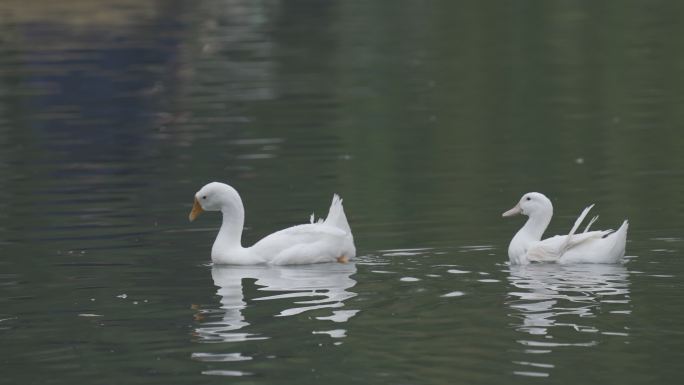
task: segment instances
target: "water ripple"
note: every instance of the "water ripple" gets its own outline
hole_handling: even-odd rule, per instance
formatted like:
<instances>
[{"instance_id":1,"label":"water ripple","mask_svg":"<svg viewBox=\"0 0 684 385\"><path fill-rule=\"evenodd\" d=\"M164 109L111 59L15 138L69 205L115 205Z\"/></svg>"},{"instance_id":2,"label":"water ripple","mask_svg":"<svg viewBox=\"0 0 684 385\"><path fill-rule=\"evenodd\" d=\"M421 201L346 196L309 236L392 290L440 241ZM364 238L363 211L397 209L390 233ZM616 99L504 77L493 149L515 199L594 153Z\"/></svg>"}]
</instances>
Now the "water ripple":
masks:
<instances>
[{"instance_id":1,"label":"water ripple","mask_svg":"<svg viewBox=\"0 0 684 385\"><path fill-rule=\"evenodd\" d=\"M246 308L268 302L267 307L272 312L276 303L279 307L284 301L286 308L276 312L273 317L286 317L298 315L309 311L325 309L333 309L329 316L314 317L318 320L338 322L346 322L356 314L359 310L336 310L345 307L345 301L357 295L348 290L357 284L350 276L356 272L355 264L321 264L308 266L213 266L212 277L215 285L219 287L217 294L221 297L219 308L200 309L195 318L200 322L194 333L201 342L236 342L270 338L258 332L246 332L242 330L252 325L243 313ZM246 285L249 280L253 280L258 292L275 293L264 296L255 295ZM334 338L344 337L344 334L335 333Z\"/></svg>"},{"instance_id":2,"label":"water ripple","mask_svg":"<svg viewBox=\"0 0 684 385\"><path fill-rule=\"evenodd\" d=\"M626 319L617 319L625 331L615 331L615 320L605 324L610 325L611 331L602 331L604 319L617 313L629 315L630 307L629 272L623 265L575 265L540 264L524 266L511 266L509 278L510 286L506 303L511 311L508 315L514 320L513 328L527 337L516 340L525 349L520 349L526 356L552 353L556 348L585 348L597 345L596 334L623 338L628 337ZM552 369L553 363L531 363L526 360L515 360L513 364ZM546 372L524 371L513 372L518 375L531 376L549 376ZM568 334L567 329L575 332Z\"/></svg>"}]
</instances>

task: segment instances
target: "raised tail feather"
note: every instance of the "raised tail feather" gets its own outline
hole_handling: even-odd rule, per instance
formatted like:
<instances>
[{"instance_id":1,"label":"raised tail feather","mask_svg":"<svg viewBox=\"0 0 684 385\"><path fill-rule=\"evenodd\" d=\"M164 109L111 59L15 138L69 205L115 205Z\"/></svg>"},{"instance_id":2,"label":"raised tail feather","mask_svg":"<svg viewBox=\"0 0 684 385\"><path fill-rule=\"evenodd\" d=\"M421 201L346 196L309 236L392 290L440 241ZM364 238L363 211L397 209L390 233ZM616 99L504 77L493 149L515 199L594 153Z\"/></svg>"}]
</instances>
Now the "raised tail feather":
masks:
<instances>
[{"instance_id":1,"label":"raised tail feather","mask_svg":"<svg viewBox=\"0 0 684 385\"><path fill-rule=\"evenodd\" d=\"M616 261L620 259L624 256L625 250L626 241L627 233L629 225L628 220L624 220L622 224L618 230L608 236L607 238L613 238L613 244L610 254L616 256Z\"/></svg>"},{"instance_id":2,"label":"raised tail feather","mask_svg":"<svg viewBox=\"0 0 684 385\"><path fill-rule=\"evenodd\" d=\"M351 234L351 230L346 217L343 207L342 203L342 199L336 194L334 194L327 218L325 219L325 223L339 228L350 234Z\"/></svg>"},{"instance_id":3,"label":"raised tail feather","mask_svg":"<svg viewBox=\"0 0 684 385\"><path fill-rule=\"evenodd\" d=\"M312 214L310 216L310 223L312 224L319 223L323 223L324 221L324 219L323 218L319 218L316 222L315 215L315 214L313 211Z\"/></svg>"},{"instance_id":4,"label":"raised tail feather","mask_svg":"<svg viewBox=\"0 0 684 385\"><path fill-rule=\"evenodd\" d=\"M594 206L594 203L584 209L580 215L575 222L572 228L566 238L565 241L561 247L561 255L569 248L572 243L573 236L589 212ZM587 230L593 221L593 219L587 227Z\"/></svg>"},{"instance_id":5,"label":"raised tail feather","mask_svg":"<svg viewBox=\"0 0 684 385\"><path fill-rule=\"evenodd\" d=\"M587 233L592 225L594 224L599 217L598 215L597 215L593 217L587 225L584 230L584 233Z\"/></svg>"}]
</instances>

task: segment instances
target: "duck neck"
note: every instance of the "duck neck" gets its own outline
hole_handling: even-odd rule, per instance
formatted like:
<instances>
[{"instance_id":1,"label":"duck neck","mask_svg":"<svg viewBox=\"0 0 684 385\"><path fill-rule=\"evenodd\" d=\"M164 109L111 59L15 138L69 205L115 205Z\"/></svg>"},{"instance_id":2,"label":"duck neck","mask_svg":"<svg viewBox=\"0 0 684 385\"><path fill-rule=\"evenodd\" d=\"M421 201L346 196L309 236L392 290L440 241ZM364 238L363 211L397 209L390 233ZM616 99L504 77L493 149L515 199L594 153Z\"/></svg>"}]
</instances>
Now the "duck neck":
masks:
<instances>
[{"instance_id":1,"label":"duck neck","mask_svg":"<svg viewBox=\"0 0 684 385\"><path fill-rule=\"evenodd\" d=\"M212 254L216 253L220 254L227 251L237 249L242 249L241 240L244 224L244 210L230 210L224 209L222 212L222 224L213 246Z\"/></svg>"},{"instance_id":2,"label":"duck neck","mask_svg":"<svg viewBox=\"0 0 684 385\"><path fill-rule=\"evenodd\" d=\"M519 234L529 241L540 241L544 233L550 222L552 216L552 212L548 213L539 213L530 216L524 226L520 229L516 235L517 238Z\"/></svg>"},{"instance_id":3,"label":"duck neck","mask_svg":"<svg viewBox=\"0 0 684 385\"><path fill-rule=\"evenodd\" d=\"M532 243L540 241L551 220L553 213L552 209L544 212L535 213L529 217L525 224L516 234L511 241L509 248L509 257L513 263L522 264L527 263L526 254L529 247Z\"/></svg>"}]
</instances>

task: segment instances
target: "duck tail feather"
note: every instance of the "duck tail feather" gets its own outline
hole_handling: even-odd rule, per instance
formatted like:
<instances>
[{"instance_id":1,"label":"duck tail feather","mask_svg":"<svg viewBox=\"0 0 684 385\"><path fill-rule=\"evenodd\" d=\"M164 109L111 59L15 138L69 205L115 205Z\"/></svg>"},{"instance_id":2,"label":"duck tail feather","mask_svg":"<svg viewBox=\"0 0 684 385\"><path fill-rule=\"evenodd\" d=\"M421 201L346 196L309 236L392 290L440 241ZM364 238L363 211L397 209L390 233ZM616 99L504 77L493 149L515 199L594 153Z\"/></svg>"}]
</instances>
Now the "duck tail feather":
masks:
<instances>
[{"instance_id":1,"label":"duck tail feather","mask_svg":"<svg viewBox=\"0 0 684 385\"><path fill-rule=\"evenodd\" d=\"M589 231L590 227L596 222L599 217L599 215L595 215L590 221L585 228L583 232L585 233Z\"/></svg>"},{"instance_id":2,"label":"duck tail feather","mask_svg":"<svg viewBox=\"0 0 684 385\"><path fill-rule=\"evenodd\" d=\"M594 204L592 204L585 208L575 222L572 228L566 238L561 248L562 252L566 251L572 243L572 239L577 230L589 212L594 206Z\"/></svg>"},{"instance_id":3,"label":"duck tail feather","mask_svg":"<svg viewBox=\"0 0 684 385\"><path fill-rule=\"evenodd\" d=\"M624 256L625 252L627 234L629 226L628 220L624 220L620 228L611 234L610 233L610 238L614 238L613 243L610 254L614 256L616 261L620 260Z\"/></svg>"},{"instance_id":4,"label":"duck tail feather","mask_svg":"<svg viewBox=\"0 0 684 385\"><path fill-rule=\"evenodd\" d=\"M325 219L324 223L337 227L343 230L348 233L352 233L346 217L342 203L343 201L338 194L334 194L327 218Z\"/></svg>"}]
</instances>

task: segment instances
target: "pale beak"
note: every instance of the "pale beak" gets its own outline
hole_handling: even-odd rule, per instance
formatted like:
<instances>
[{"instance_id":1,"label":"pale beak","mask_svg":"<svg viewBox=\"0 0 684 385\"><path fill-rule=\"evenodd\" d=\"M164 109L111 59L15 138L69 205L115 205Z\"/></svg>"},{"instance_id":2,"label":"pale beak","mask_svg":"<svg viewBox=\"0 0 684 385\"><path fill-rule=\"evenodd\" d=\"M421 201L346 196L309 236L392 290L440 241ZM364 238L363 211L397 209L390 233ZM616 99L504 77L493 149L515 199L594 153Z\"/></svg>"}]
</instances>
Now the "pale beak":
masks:
<instances>
[{"instance_id":1,"label":"pale beak","mask_svg":"<svg viewBox=\"0 0 684 385\"><path fill-rule=\"evenodd\" d=\"M189 215L189 221L193 221L205 210L203 210L196 197L194 201L193 207Z\"/></svg>"},{"instance_id":2,"label":"pale beak","mask_svg":"<svg viewBox=\"0 0 684 385\"><path fill-rule=\"evenodd\" d=\"M522 210L519 203L516 206L511 209L507 211L502 214L502 217L508 217L516 215L522 214Z\"/></svg>"}]
</instances>

